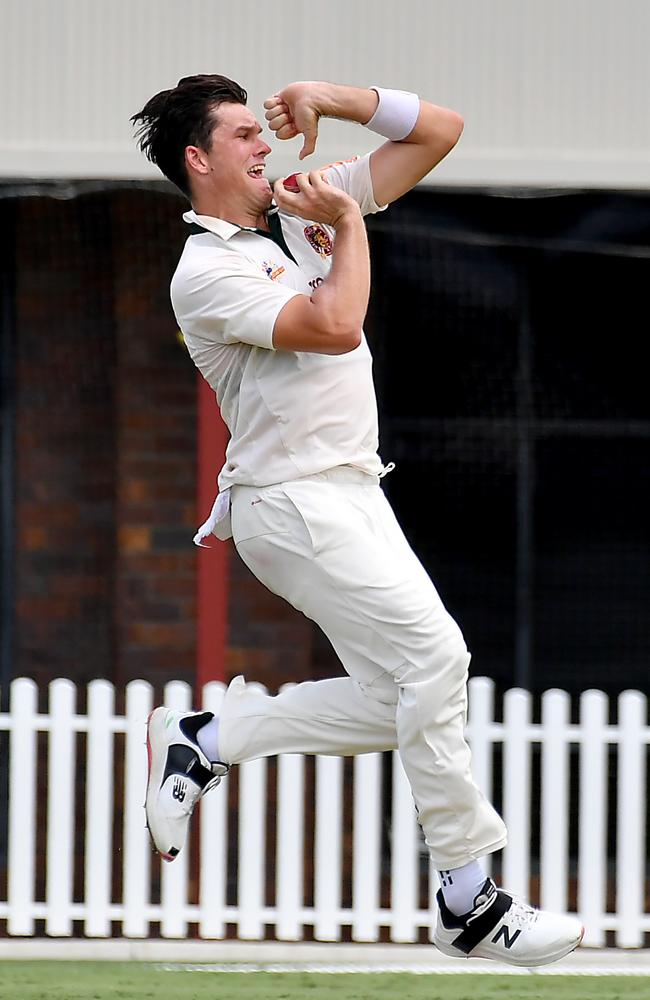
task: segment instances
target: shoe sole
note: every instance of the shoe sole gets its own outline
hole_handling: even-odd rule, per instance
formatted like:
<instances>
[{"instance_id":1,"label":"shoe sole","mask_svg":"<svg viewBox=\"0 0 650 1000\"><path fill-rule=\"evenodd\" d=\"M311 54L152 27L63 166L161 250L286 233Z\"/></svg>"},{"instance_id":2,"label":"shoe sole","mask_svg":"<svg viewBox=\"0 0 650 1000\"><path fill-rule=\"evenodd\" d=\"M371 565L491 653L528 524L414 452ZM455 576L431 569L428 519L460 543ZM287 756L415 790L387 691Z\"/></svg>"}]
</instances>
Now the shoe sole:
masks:
<instances>
[{"instance_id":1,"label":"shoe sole","mask_svg":"<svg viewBox=\"0 0 650 1000\"><path fill-rule=\"evenodd\" d=\"M481 959L485 961L496 961L505 964L525 968L533 968L550 964L558 961L578 948L582 942L585 932L584 926L582 926L580 935L577 939L551 955L538 958L537 960L527 960L501 955L496 956L478 954L476 950L473 954L467 955L461 953L451 945L439 941L434 938L434 943L438 950L449 957L463 959Z\"/></svg>"},{"instance_id":2,"label":"shoe sole","mask_svg":"<svg viewBox=\"0 0 650 1000\"><path fill-rule=\"evenodd\" d=\"M149 820L149 810L148 806L149 798L152 788L152 764L153 756L151 744L150 732L152 720L158 709L154 709L149 715L147 721L147 737L146 741L148 758L148 774L146 790L145 809L146 824L154 851L159 854L162 859L167 862L173 861L179 852L171 853L160 850L155 841ZM158 784L160 781L161 774L158 778Z\"/></svg>"}]
</instances>

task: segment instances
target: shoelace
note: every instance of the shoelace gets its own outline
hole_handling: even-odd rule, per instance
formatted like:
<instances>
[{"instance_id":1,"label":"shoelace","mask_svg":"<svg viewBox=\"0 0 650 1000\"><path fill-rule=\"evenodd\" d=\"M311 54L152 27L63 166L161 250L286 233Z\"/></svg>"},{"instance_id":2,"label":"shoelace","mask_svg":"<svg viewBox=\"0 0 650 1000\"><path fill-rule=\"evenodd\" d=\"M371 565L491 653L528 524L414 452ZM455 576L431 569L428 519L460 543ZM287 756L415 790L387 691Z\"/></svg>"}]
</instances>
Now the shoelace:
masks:
<instances>
[{"instance_id":1,"label":"shoelace","mask_svg":"<svg viewBox=\"0 0 650 1000\"><path fill-rule=\"evenodd\" d=\"M523 930L531 928L537 920L540 912L527 903L517 897L513 897L513 901L511 906L504 918L505 922L514 924Z\"/></svg>"}]
</instances>

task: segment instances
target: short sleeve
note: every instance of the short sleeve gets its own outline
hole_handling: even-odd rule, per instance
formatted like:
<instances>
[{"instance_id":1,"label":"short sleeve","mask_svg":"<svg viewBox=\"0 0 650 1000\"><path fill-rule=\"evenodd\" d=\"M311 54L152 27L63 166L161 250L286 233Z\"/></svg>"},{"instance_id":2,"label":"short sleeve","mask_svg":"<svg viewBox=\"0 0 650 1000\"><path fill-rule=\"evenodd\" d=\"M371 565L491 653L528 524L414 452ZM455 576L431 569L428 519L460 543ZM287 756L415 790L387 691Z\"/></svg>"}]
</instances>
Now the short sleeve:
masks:
<instances>
[{"instance_id":1,"label":"short sleeve","mask_svg":"<svg viewBox=\"0 0 650 1000\"><path fill-rule=\"evenodd\" d=\"M373 214L386 209L387 205L379 206L374 198L370 168L370 153L362 157L355 157L349 160L333 163L323 168L330 183L349 194L359 204L362 215Z\"/></svg>"},{"instance_id":2,"label":"short sleeve","mask_svg":"<svg viewBox=\"0 0 650 1000\"><path fill-rule=\"evenodd\" d=\"M177 321L186 338L195 338L203 342L223 344L243 343L267 349L273 349L273 330L278 314L287 302L300 293L269 278L259 267L236 252L208 246L194 249L190 264L181 261L171 283L171 301ZM192 240L204 239L196 236Z\"/></svg>"}]
</instances>

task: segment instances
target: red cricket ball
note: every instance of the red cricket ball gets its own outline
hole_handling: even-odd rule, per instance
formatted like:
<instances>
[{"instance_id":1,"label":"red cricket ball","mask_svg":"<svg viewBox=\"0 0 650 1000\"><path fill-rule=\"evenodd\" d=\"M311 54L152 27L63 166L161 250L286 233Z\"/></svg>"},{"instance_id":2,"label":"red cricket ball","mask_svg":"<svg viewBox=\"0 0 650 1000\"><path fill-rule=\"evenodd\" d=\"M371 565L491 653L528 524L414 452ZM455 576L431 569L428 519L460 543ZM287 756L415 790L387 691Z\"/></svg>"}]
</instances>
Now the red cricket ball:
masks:
<instances>
[{"instance_id":1,"label":"red cricket ball","mask_svg":"<svg viewBox=\"0 0 650 1000\"><path fill-rule=\"evenodd\" d=\"M299 193L300 189L296 181L297 175L296 173L290 175L284 179L283 184L284 188L289 191L295 193Z\"/></svg>"}]
</instances>

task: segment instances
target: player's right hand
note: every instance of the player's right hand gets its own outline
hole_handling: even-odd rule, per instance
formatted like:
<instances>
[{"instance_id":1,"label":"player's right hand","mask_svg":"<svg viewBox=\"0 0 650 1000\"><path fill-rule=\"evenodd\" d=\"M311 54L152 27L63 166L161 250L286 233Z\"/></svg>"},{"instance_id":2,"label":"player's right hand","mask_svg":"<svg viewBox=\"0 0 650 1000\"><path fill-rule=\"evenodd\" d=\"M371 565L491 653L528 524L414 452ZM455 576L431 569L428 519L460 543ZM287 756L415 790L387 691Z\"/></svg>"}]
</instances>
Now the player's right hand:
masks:
<instances>
[{"instance_id":1,"label":"player's right hand","mask_svg":"<svg viewBox=\"0 0 650 1000\"><path fill-rule=\"evenodd\" d=\"M361 218L359 206L353 198L339 188L329 184L323 171L316 170L308 173L297 173L295 178L299 191L295 193L286 189L282 179L276 181L273 188L274 198L279 207L288 213L311 221L323 223L336 229L346 218L357 216Z\"/></svg>"},{"instance_id":2,"label":"player's right hand","mask_svg":"<svg viewBox=\"0 0 650 1000\"><path fill-rule=\"evenodd\" d=\"M271 96L264 102L265 114L269 127L279 139L284 140L303 134L303 145L299 155L300 161L315 151L318 135L318 125L322 112L319 107L319 84L307 81L291 83L277 94Z\"/></svg>"}]
</instances>

